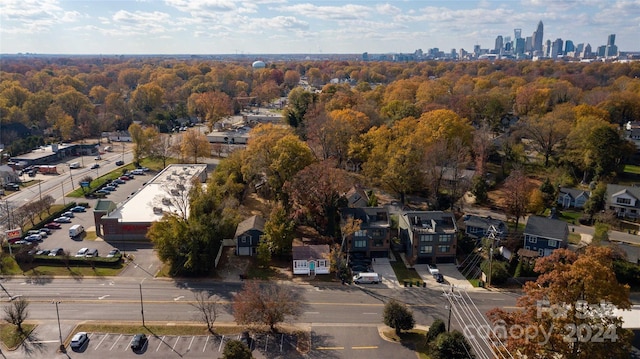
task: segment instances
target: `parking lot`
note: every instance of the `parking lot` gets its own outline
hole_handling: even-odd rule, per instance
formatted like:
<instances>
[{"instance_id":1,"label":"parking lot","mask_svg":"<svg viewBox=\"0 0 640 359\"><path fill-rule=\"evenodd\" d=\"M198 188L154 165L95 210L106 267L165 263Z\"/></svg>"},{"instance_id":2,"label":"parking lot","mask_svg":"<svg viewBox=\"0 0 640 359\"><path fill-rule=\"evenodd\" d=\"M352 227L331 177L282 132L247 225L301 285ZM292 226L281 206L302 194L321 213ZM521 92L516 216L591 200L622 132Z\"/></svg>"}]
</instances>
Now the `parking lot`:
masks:
<instances>
[{"instance_id":1,"label":"parking lot","mask_svg":"<svg viewBox=\"0 0 640 359\"><path fill-rule=\"evenodd\" d=\"M37 244L37 248L49 250L56 248L62 248L73 257L80 248L94 248L98 250L98 255L104 258L113 247L112 244L102 241L99 237L95 240L87 240L87 231L95 232L95 224L93 214L93 209L98 200L96 199L88 199L83 197L77 198L68 198L64 199L66 203L73 201L77 203L89 203L90 207L86 209L86 212L77 212L73 213L74 217L71 219L71 223L61 223L60 229L52 229L50 235ZM132 179L118 186L116 190L107 195L105 199L113 201L117 204L125 200L141 187L144 183L151 179L156 173L148 173L136 176ZM69 228L75 224L79 224L83 225L85 232L74 238L69 237ZM118 249L123 250L123 248Z\"/></svg>"},{"instance_id":2,"label":"parking lot","mask_svg":"<svg viewBox=\"0 0 640 359\"><path fill-rule=\"evenodd\" d=\"M146 343L141 351L135 352L129 347L134 336L131 334L95 333L89 333L90 341L77 351L67 347L69 354L79 358L132 358L142 356L150 358L221 358L226 342L233 339L240 340L240 334L215 336L159 336L149 335ZM296 350L297 339L293 336L282 334L270 334L261 333L251 335L251 350L255 358L293 358L302 357Z\"/></svg>"}]
</instances>

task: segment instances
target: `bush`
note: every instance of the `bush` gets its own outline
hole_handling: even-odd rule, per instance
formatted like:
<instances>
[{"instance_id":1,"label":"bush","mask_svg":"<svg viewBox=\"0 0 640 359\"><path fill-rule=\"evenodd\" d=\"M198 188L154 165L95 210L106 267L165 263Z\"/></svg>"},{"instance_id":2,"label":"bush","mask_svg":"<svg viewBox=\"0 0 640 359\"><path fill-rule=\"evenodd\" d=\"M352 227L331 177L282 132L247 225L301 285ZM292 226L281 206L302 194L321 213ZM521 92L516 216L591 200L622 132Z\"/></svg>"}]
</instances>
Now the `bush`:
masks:
<instances>
[{"instance_id":1,"label":"bush","mask_svg":"<svg viewBox=\"0 0 640 359\"><path fill-rule=\"evenodd\" d=\"M499 260L494 259L490 266L489 260L484 261L481 266L482 271L489 276L489 267L491 266L491 285L501 284L505 283L510 276L507 267L507 263Z\"/></svg>"},{"instance_id":2,"label":"bush","mask_svg":"<svg viewBox=\"0 0 640 359\"><path fill-rule=\"evenodd\" d=\"M446 332L446 330L445 323L440 319L436 319L429 328L429 329L426 335L426 340L427 344L434 342L437 337L442 333Z\"/></svg>"},{"instance_id":3,"label":"bush","mask_svg":"<svg viewBox=\"0 0 640 359\"><path fill-rule=\"evenodd\" d=\"M409 330L413 328L415 324L415 320L411 311L404 305L393 299L385 304L383 316L384 324L390 327L395 329L397 335L399 335L402 330Z\"/></svg>"}]
</instances>

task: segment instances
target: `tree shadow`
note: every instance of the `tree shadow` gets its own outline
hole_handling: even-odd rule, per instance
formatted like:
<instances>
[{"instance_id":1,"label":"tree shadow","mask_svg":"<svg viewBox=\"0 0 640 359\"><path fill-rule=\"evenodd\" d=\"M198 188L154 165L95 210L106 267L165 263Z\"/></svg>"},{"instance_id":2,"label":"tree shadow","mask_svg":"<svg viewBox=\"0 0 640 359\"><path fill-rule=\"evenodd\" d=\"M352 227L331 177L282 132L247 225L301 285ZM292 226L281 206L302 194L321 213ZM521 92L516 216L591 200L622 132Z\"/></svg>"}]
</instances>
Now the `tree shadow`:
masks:
<instances>
[{"instance_id":1,"label":"tree shadow","mask_svg":"<svg viewBox=\"0 0 640 359\"><path fill-rule=\"evenodd\" d=\"M341 350L313 350L313 348L331 348L336 347L336 343L334 341L334 336L328 335L320 335L312 332L312 343L309 344L310 346L308 353L303 357L312 358L321 358L326 359L341 358L340 354Z\"/></svg>"},{"instance_id":2,"label":"tree shadow","mask_svg":"<svg viewBox=\"0 0 640 359\"><path fill-rule=\"evenodd\" d=\"M29 333L24 333L24 339L18 349L24 354L24 357L28 357L35 356L41 354L46 351L46 346L38 335L37 332L37 327Z\"/></svg>"},{"instance_id":3,"label":"tree shadow","mask_svg":"<svg viewBox=\"0 0 640 359\"><path fill-rule=\"evenodd\" d=\"M163 338L159 336L155 333L149 328L145 326L145 330L146 328L152 336L160 340L162 344L169 348L169 349L180 357L182 358L183 356L184 355L180 353L175 350L173 346L166 342ZM149 343L149 342L148 338L143 349L147 347Z\"/></svg>"},{"instance_id":4,"label":"tree shadow","mask_svg":"<svg viewBox=\"0 0 640 359\"><path fill-rule=\"evenodd\" d=\"M41 285L45 285L51 283L53 279L53 277L49 275L46 275L43 273L34 268L33 270L32 268L32 273L28 275L27 276L26 282L30 284Z\"/></svg>"}]
</instances>

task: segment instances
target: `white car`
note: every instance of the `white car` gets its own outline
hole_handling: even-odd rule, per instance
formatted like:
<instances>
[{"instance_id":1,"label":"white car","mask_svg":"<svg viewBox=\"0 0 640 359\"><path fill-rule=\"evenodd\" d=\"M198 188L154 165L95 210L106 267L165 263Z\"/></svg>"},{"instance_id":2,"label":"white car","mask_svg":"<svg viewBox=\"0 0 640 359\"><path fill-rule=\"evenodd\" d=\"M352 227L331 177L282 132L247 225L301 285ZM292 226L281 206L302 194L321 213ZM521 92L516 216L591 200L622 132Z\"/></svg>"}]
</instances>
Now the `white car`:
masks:
<instances>
[{"instance_id":1,"label":"white car","mask_svg":"<svg viewBox=\"0 0 640 359\"><path fill-rule=\"evenodd\" d=\"M55 219L54 218L54 222L59 223L71 223L71 218L67 217L59 217Z\"/></svg>"},{"instance_id":2,"label":"white car","mask_svg":"<svg viewBox=\"0 0 640 359\"><path fill-rule=\"evenodd\" d=\"M86 248L81 248L75 255L75 257L85 257L89 249L85 247Z\"/></svg>"}]
</instances>

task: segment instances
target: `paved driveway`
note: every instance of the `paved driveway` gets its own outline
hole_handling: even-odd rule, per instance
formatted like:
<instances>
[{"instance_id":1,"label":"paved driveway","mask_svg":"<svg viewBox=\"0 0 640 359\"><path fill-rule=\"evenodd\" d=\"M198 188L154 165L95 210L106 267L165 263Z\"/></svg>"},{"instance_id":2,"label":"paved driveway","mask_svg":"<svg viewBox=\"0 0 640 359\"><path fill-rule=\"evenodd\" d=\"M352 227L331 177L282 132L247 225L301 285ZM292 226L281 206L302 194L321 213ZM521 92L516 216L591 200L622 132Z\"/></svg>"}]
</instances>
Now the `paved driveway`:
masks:
<instances>
[{"instance_id":1,"label":"paved driveway","mask_svg":"<svg viewBox=\"0 0 640 359\"><path fill-rule=\"evenodd\" d=\"M399 288L401 287L393 270L391 266L388 258L376 258L372 265L374 272L379 274L382 278L382 284L390 288Z\"/></svg>"}]
</instances>

